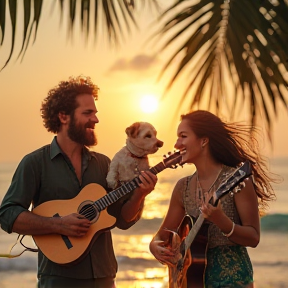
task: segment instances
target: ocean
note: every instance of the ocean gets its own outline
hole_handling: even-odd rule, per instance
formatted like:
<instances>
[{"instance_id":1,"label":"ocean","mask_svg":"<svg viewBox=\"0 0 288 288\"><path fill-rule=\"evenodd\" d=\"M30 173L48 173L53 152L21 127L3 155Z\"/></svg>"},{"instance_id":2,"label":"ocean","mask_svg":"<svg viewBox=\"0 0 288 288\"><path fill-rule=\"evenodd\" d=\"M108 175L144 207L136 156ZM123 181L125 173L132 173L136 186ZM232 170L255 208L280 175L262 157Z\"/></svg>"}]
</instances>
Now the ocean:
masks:
<instances>
[{"instance_id":1,"label":"ocean","mask_svg":"<svg viewBox=\"0 0 288 288\"><path fill-rule=\"evenodd\" d=\"M118 288L154 288L167 287L167 268L154 259L148 248L153 235L159 227L167 210L172 190L178 179L194 172L192 164L174 169L167 169L158 174L158 182L154 191L146 197L145 208L141 220L128 230L123 231L116 228L112 230L114 248L119 267L116 282ZM261 219L261 237L260 244L255 248L247 248L254 268L255 288L288 288L288 204L288 158L277 158L270 161L272 171L282 177L282 183L273 185L278 199L271 203L267 215ZM0 257L0 288L27 288L36 287L37 257L35 252L24 252L21 256L11 259ZM8 188L18 163L0 163L0 202ZM17 234L8 235L1 229L0 234L0 255L6 254L17 239ZM25 239L25 244L33 247L33 241L28 235ZM21 245L17 244L13 250L14 255L21 252ZM151 164L154 165L161 161L161 158L154 157Z\"/></svg>"}]
</instances>

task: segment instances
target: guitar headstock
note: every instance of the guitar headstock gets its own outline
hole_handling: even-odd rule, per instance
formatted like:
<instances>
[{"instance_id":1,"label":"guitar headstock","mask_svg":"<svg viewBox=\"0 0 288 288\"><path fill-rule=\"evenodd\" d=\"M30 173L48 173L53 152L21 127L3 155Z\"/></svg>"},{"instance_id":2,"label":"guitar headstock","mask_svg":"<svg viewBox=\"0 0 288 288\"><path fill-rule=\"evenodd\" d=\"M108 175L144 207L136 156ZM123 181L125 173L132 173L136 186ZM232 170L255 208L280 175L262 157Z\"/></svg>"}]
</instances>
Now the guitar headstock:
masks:
<instances>
[{"instance_id":1,"label":"guitar headstock","mask_svg":"<svg viewBox=\"0 0 288 288\"><path fill-rule=\"evenodd\" d=\"M243 188L243 184L241 184L245 179L252 175L252 169L251 165L249 161L246 161L235 171L229 178L225 180L217 190L216 193L216 201L214 202L214 206L216 206L220 198L231 191L232 191L240 189L240 191L242 186Z\"/></svg>"},{"instance_id":2,"label":"guitar headstock","mask_svg":"<svg viewBox=\"0 0 288 288\"><path fill-rule=\"evenodd\" d=\"M175 153L168 152L168 155L164 155L163 158L164 156L163 162L166 168L170 168L175 169L180 165L182 159L181 152L179 151L173 152Z\"/></svg>"}]
</instances>

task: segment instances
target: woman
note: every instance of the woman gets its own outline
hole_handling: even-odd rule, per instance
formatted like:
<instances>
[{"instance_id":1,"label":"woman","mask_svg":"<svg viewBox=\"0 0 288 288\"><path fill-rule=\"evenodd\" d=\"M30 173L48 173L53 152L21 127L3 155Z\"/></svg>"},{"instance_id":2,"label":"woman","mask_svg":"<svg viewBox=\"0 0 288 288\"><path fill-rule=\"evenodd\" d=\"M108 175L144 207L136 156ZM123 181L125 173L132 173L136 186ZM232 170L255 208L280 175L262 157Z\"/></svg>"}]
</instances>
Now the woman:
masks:
<instances>
[{"instance_id":1,"label":"woman","mask_svg":"<svg viewBox=\"0 0 288 288\"><path fill-rule=\"evenodd\" d=\"M173 190L168 212L159 230L150 244L150 251L159 261L173 267L179 258L179 247L175 250L171 242L171 231L177 231L182 220L187 214L196 220L201 213L208 225L208 239L206 255L207 261L204 278L205 288L226 287L253 287L253 271L250 259L245 246L256 247L260 239L260 227L259 214L267 208L267 201L275 199L275 195L271 184L272 180L262 156L258 153L257 142L254 136L255 129L237 124L228 124L223 122L215 115L207 111L198 110L182 116L177 132L178 138L174 148L182 150L182 163L193 163L197 169L193 175L180 179ZM249 161L253 177L247 178L238 190L226 194L217 201L216 192L222 182L235 172L237 168L245 161Z\"/></svg>"}]
</instances>

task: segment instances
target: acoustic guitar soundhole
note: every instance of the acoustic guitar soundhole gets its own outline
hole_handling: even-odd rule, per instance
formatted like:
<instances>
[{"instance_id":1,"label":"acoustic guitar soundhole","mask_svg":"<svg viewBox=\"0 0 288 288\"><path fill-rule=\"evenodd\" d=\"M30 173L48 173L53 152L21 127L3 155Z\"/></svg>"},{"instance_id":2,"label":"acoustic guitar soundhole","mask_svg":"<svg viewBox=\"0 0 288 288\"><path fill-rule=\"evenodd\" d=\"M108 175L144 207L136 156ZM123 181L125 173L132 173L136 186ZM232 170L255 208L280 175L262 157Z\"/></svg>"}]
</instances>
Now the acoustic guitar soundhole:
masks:
<instances>
[{"instance_id":1,"label":"acoustic guitar soundhole","mask_svg":"<svg viewBox=\"0 0 288 288\"><path fill-rule=\"evenodd\" d=\"M82 202L78 209L78 213L82 215L93 223L97 221L100 215L94 202L92 201L87 200L87 201Z\"/></svg>"}]
</instances>

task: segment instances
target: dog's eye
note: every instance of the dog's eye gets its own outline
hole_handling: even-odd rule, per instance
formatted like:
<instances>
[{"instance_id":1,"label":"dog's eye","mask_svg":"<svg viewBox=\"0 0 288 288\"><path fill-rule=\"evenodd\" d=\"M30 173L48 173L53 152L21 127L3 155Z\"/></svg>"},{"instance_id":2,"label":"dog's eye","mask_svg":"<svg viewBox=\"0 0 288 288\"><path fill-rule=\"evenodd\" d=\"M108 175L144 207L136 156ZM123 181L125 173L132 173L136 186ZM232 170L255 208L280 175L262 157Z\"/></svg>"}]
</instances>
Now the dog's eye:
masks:
<instances>
[{"instance_id":1,"label":"dog's eye","mask_svg":"<svg viewBox=\"0 0 288 288\"><path fill-rule=\"evenodd\" d=\"M145 138L151 138L153 136L151 134L147 134L146 136L145 134Z\"/></svg>"}]
</instances>

